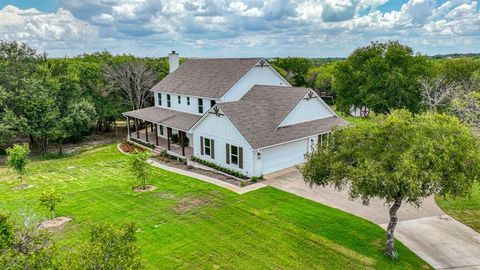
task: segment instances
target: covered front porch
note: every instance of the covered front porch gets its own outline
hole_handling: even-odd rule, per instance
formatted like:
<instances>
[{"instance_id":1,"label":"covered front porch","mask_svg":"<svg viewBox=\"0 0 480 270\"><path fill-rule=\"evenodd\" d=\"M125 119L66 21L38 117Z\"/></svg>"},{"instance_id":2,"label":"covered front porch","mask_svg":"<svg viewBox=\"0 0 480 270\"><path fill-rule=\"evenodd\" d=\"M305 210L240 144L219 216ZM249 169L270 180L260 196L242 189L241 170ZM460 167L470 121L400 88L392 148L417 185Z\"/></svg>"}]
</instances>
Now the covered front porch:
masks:
<instances>
[{"instance_id":1,"label":"covered front porch","mask_svg":"<svg viewBox=\"0 0 480 270\"><path fill-rule=\"evenodd\" d=\"M170 154L187 158L191 158L193 152L193 148L189 146L182 146L179 139L178 143L174 143L171 139L173 134L171 132L170 136L163 137L158 135L158 131L157 133L156 130L159 126L155 124L151 125L138 131L133 131L129 133L129 138L152 144L155 146L155 150L161 151L166 150ZM165 129L170 129L169 127Z\"/></svg>"}]
</instances>

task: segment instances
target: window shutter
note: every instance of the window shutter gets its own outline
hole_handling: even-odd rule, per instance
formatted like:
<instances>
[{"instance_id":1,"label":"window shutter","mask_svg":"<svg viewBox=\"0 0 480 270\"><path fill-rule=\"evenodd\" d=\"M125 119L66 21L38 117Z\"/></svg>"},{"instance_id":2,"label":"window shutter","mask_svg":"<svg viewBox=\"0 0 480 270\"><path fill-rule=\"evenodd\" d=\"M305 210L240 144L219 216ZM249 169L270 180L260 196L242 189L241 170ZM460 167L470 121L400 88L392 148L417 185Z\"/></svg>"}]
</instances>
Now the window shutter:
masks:
<instances>
[{"instance_id":1,"label":"window shutter","mask_svg":"<svg viewBox=\"0 0 480 270\"><path fill-rule=\"evenodd\" d=\"M230 146L227 142L226 147L226 163L229 164L230 164Z\"/></svg>"},{"instance_id":2,"label":"window shutter","mask_svg":"<svg viewBox=\"0 0 480 270\"><path fill-rule=\"evenodd\" d=\"M243 148L241 147L239 147L239 168L242 169L243 169Z\"/></svg>"},{"instance_id":3,"label":"window shutter","mask_svg":"<svg viewBox=\"0 0 480 270\"><path fill-rule=\"evenodd\" d=\"M201 155L204 155L204 140L202 136L200 136L200 143Z\"/></svg>"},{"instance_id":4,"label":"window shutter","mask_svg":"<svg viewBox=\"0 0 480 270\"><path fill-rule=\"evenodd\" d=\"M211 139L210 141L211 147L211 158L214 159L215 159L215 153L214 140Z\"/></svg>"}]
</instances>

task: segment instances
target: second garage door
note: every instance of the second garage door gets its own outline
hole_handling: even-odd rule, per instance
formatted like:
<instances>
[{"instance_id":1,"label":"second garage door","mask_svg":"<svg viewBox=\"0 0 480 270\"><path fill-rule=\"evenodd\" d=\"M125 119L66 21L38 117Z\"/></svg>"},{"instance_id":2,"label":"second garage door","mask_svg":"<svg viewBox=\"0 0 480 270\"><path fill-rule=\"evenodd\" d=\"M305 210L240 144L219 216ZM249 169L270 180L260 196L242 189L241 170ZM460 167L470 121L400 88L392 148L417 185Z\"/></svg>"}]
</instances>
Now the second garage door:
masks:
<instances>
[{"instance_id":1,"label":"second garage door","mask_svg":"<svg viewBox=\"0 0 480 270\"><path fill-rule=\"evenodd\" d=\"M290 167L300 164L304 162L304 156L307 151L307 141L306 139L264 149L262 156L262 170L264 175L268 174Z\"/></svg>"}]
</instances>

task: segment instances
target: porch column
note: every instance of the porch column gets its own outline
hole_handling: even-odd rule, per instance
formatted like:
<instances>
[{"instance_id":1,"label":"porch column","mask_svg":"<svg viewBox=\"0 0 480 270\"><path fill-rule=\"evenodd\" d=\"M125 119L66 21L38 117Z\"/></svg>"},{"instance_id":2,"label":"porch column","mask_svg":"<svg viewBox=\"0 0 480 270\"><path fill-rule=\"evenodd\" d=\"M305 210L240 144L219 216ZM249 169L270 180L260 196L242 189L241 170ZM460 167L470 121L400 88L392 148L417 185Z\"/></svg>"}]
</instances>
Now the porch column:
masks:
<instances>
[{"instance_id":1,"label":"porch column","mask_svg":"<svg viewBox=\"0 0 480 270\"><path fill-rule=\"evenodd\" d=\"M148 133L148 125L146 120L145 123L145 138L146 142L149 142Z\"/></svg>"},{"instance_id":2,"label":"porch column","mask_svg":"<svg viewBox=\"0 0 480 270\"><path fill-rule=\"evenodd\" d=\"M139 139L139 124L140 120L135 118L135 122L136 134L137 139Z\"/></svg>"},{"instance_id":3,"label":"porch column","mask_svg":"<svg viewBox=\"0 0 480 270\"><path fill-rule=\"evenodd\" d=\"M185 152L184 139L185 133L183 131L179 131L180 137L180 141L182 148L182 156L185 156Z\"/></svg>"},{"instance_id":4,"label":"porch column","mask_svg":"<svg viewBox=\"0 0 480 270\"><path fill-rule=\"evenodd\" d=\"M171 132L172 134L172 129L168 127L167 128L167 149L170 150L171 150L170 142Z\"/></svg>"},{"instance_id":5,"label":"porch column","mask_svg":"<svg viewBox=\"0 0 480 270\"><path fill-rule=\"evenodd\" d=\"M153 125L155 126L155 132L154 130L155 134L155 141L157 147L159 145L158 132L158 124Z\"/></svg>"},{"instance_id":6,"label":"porch column","mask_svg":"<svg viewBox=\"0 0 480 270\"><path fill-rule=\"evenodd\" d=\"M130 121L130 117L127 116L126 119L127 117L127 129L128 139L132 138L131 137L131 130Z\"/></svg>"}]
</instances>

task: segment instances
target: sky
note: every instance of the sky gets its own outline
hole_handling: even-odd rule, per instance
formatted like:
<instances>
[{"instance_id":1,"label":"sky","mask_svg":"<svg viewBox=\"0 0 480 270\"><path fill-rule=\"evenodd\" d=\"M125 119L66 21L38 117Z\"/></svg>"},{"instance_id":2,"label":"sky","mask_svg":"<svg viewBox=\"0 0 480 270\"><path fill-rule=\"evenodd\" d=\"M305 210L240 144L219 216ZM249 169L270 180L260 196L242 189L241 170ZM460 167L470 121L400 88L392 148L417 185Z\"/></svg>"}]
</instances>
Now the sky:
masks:
<instances>
[{"instance_id":1,"label":"sky","mask_svg":"<svg viewBox=\"0 0 480 270\"><path fill-rule=\"evenodd\" d=\"M250 0L35 0L0 0L0 39L25 42L40 52L44 51L51 57L73 56L84 53L106 50L116 54L126 53L139 56L164 57L169 51L176 50L181 56L198 57L273 57L277 56L324 57L346 57L356 48L368 45L372 41L397 40L411 47L417 52L430 55L456 53L480 53L480 14L478 1L469 0Z\"/></svg>"}]
</instances>

